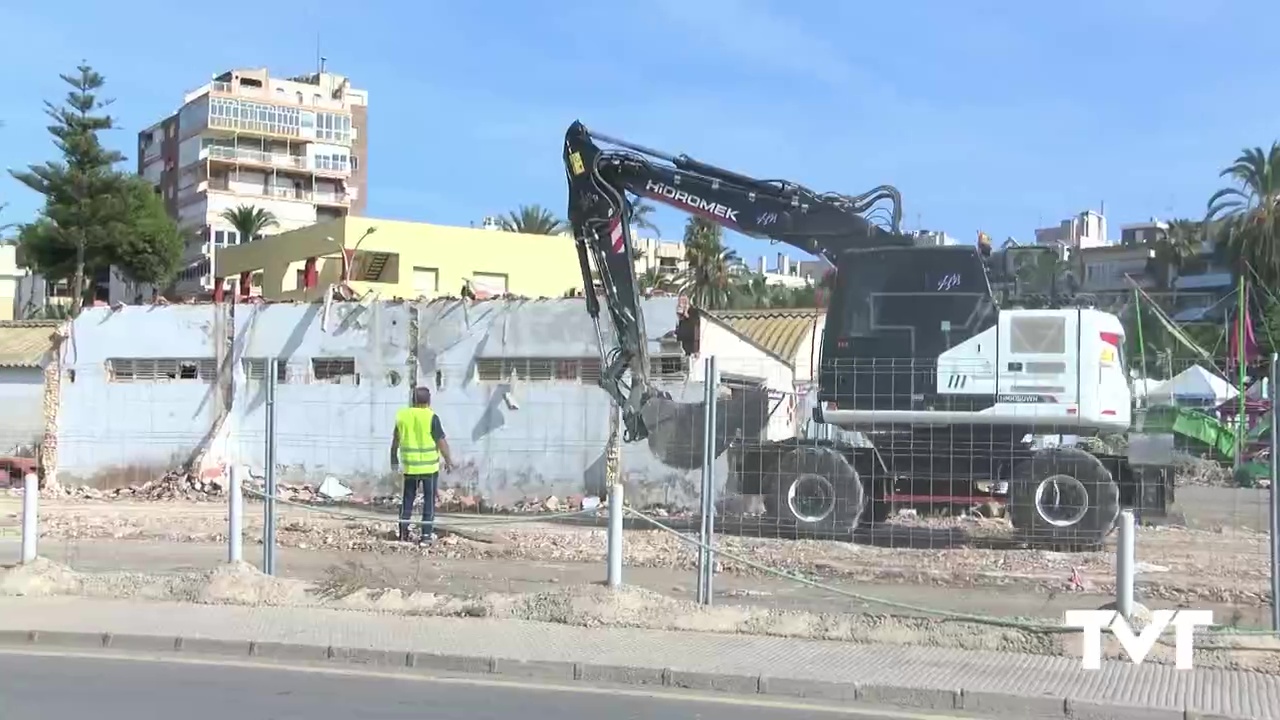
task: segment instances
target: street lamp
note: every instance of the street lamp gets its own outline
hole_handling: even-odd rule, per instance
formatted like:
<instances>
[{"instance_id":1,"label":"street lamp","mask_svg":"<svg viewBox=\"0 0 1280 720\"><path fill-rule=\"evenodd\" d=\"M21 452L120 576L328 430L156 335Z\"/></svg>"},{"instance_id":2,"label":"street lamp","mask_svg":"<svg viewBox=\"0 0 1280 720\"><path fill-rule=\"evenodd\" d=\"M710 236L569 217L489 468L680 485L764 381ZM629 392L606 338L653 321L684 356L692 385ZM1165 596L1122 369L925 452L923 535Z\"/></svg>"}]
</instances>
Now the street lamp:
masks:
<instances>
[{"instance_id":1,"label":"street lamp","mask_svg":"<svg viewBox=\"0 0 1280 720\"><path fill-rule=\"evenodd\" d=\"M345 247L341 250L343 255L342 280L345 287L350 283L350 276L356 253L359 249L364 240L377 231L377 226L368 226L349 252Z\"/></svg>"}]
</instances>

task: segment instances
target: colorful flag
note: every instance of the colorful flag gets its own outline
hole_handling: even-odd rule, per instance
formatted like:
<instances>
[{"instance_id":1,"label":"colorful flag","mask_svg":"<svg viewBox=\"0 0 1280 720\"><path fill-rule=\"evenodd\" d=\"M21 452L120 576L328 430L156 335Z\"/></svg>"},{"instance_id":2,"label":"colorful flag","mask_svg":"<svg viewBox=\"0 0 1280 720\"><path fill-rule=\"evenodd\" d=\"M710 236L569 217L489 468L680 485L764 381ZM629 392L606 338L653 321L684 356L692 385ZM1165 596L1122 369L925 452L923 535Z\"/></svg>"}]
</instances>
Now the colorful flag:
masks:
<instances>
[{"instance_id":1,"label":"colorful flag","mask_svg":"<svg viewBox=\"0 0 1280 720\"><path fill-rule=\"evenodd\" d=\"M1229 362L1231 367L1237 367L1241 357L1241 352L1239 347L1242 330L1244 339L1243 359L1246 366L1257 360L1261 353L1253 329L1250 317L1249 304L1246 297L1246 301L1242 303L1242 312L1237 312L1236 320L1231 329L1229 340Z\"/></svg>"}]
</instances>

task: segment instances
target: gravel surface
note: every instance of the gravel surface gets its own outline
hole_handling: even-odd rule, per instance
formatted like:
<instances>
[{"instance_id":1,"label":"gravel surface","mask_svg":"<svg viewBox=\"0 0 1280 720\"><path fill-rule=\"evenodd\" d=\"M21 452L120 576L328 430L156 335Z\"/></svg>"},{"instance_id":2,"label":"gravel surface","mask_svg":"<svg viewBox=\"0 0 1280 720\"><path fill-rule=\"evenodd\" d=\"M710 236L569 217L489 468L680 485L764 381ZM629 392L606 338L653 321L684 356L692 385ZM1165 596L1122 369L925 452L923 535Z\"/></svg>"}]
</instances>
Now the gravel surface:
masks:
<instances>
[{"instance_id":1,"label":"gravel surface","mask_svg":"<svg viewBox=\"0 0 1280 720\"><path fill-rule=\"evenodd\" d=\"M994 586L1050 594L1081 590L1110 593L1113 558L1111 552L1061 552L1016 546L1005 520L976 518L903 518L877 528L866 544L719 535L716 549L767 567L816 580L831 577L868 582L953 587ZM281 509L278 539L282 545L304 549L409 554L460 560L490 559L596 563L604 562L604 530L538 521L514 523L497 518L460 524L429 548L393 542L394 524L385 520L335 518L320 511L287 506ZM1269 604L1267 536L1260 532L1222 528L1144 527L1138 540L1141 579L1144 596L1173 603L1215 602L1257 607ZM41 509L42 537L74 543L99 538L168 540L174 542L225 543L225 509L204 502L108 502L81 500L47 503ZM687 569L696 565L695 547L664 531L628 530L625 561L629 566ZM248 502L246 542L261 543L261 507ZM721 555L717 571L751 576L762 571ZM16 501L0 507L0 522L16 523Z\"/></svg>"}]
</instances>

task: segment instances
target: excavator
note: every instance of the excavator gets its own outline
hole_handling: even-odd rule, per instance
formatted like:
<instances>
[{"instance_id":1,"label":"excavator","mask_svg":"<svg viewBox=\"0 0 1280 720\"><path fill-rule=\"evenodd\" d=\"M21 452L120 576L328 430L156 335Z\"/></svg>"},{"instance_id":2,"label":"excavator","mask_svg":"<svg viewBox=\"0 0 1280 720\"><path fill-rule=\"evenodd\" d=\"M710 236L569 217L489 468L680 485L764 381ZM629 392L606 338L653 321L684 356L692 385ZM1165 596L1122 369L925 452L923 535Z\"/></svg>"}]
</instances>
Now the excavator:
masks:
<instances>
[{"instance_id":1,"label":"excavator","mask_svg":"<svg viewBox=\"0 0 1280 720\"><path fill-rule=\"evenodd\" d=\"M867 518L882 522L900 509L1004 503L1015 527L1030 539L1068 545L1097 544L1112 530L1122 504L1146 515L1162 515L1173 500L1171 443L1166 453L1163 437L1130 437L1125 455L1081 443L1047 442L1054 437L1094 438L1129 433L1132 395L1120 320L1075 295L1056 273L1034 271L1059 264L1037 262L1049 247L927 246L901 229L902 194L889 184L856 195L815 191L788 180L760 179L588 130L576 120L565 133L563 155L569 193L568 212L584 283L585 305L600 338L602 371L599 382L621 411L625 442L646 441L656 458L672 467L695 468L701 459L702 403L679 403L651 380L646 327L632 254L631 197L648 198L750 237L779 242L824 259L835 269L822 339L814 422L843 430L835 441L796 437L774 442L760 439L769 415L767 392L742 391L717 401L715 456L733 447L734 491L763 496L767 514L778 521L846 538ZM601 299L610 328L602 327Z\"/></svg>"}]
</instances>

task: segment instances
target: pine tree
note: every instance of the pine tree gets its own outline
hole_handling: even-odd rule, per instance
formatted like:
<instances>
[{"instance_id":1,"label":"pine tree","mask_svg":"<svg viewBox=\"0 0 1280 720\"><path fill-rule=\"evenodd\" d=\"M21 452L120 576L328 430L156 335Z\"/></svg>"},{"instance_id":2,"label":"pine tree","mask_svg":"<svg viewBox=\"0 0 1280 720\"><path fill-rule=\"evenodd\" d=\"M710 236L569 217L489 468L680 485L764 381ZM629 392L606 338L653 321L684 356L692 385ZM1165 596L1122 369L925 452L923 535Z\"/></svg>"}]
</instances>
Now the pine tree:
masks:
<instances>
[{"instance_id":1,"label":"pine tree","mask_svg":"<svg viewBox=\"0 0 1280 720\"><path fill-rule=\"evenodd\" d=\"M52 121L49 130L61 158L10 173L22 184L44 196L45 203L36 220L20 227L18 241L33 268L50 280L73 280L72 314L77 314L88 289L85 279L114 265L125 275L136 281L164 283L175 273L182 251L182 238L147 180L114 169L125 157L103 146L99 134L114 127L114 119L104 111L113 101L99 97L106 79L83 62L74 73L60 76L71 88L61 105L46 102L46 113Z\"/></svg>"}]
</instances>

